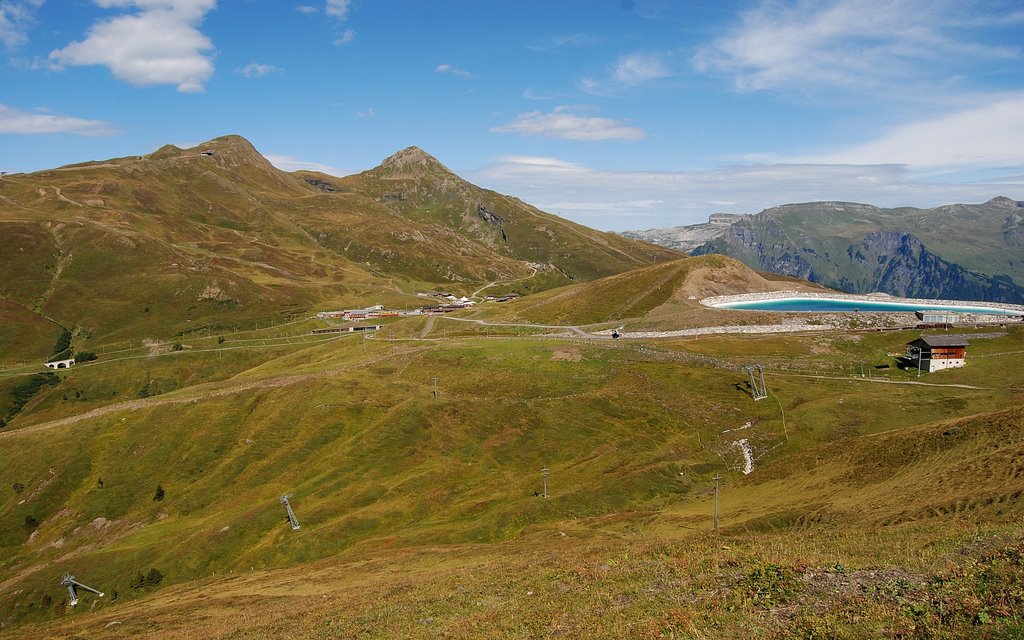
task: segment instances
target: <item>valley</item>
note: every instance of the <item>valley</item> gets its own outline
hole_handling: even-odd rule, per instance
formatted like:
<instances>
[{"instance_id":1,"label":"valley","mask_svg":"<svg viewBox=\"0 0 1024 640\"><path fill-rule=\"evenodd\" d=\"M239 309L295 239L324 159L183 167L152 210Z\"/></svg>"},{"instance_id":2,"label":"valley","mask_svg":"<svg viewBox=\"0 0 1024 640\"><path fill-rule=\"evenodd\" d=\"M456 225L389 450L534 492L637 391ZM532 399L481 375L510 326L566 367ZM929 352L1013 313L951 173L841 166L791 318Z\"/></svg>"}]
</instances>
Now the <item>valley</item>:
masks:
<instances>
[{"instance_id":1,"label":"valley","mask_svg":"<svg viewBox=\"0 0 1024 640\"><path fill-rule=\"evenodd\" d=\"M691 256L587 229L463 181L417 147L402 150L372 170L345 178L273 169L241 138L226 136L189 150L166 146L153 154L2 178L0 218L4 241L0 401L0 634L10 638L523 637L663 638L1008 637L1023 628L1024 327L1011 322L921 329L902 315L731 310L701 305L705 298L772 292L829 293L822 285L754 269L721 255ZM967 339L966 366L922 375L907 356L907 345L924 334ZM479 301L448 313L376 317L354 323L316 313L338 309L414 309L439 290ZM59 580L67 572L105 595L82 592L73 608ZM746 366L762 366L766 397L756 400ZM80 358L71 368L47 371L42 362L61 353ZM300 528L289 526L282 497L287 494ZM313 333L372 323L374 331Z\"/></svg>"}]
</instances>

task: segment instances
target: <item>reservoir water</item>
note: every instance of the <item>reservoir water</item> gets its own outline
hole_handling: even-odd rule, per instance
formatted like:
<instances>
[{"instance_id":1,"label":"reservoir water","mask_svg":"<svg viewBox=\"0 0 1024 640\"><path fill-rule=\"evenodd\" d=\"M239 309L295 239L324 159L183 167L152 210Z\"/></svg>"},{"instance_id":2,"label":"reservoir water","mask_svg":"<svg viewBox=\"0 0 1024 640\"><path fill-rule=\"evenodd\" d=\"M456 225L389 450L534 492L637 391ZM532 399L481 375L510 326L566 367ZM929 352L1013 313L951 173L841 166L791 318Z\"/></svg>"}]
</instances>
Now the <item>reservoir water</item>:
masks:
<instances>
[{"instance_id":1,"label":"reservoir water","mask_svg":"<svg viewBox=\"0 0 1024 640\"><path fill-rule=\"evenodd\" d=\"M909 302L899 302L820 298L784 298L780 299L729 303L714 306L725 309L800 312L904 312L927 311L949 311L959 313L1021 316L1024 312L979 305L940 305Z\"/></svg>"}]
</instances>

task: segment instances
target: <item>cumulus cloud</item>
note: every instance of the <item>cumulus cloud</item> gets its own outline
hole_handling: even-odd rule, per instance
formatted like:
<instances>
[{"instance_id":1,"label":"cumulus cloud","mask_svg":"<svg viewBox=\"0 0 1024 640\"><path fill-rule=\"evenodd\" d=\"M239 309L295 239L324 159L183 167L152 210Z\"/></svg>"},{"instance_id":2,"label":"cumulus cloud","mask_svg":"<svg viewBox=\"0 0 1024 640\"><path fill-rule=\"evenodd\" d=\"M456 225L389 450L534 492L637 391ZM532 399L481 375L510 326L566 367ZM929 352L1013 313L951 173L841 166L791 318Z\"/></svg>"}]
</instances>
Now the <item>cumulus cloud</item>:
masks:
<instances>
[{"instance_id":1,"label":"cumulus cloud","mask_svg":"<svg viewBox=\"0 0 1024 640\"><path fill-rule=\"evenodd\" d=\"M142 86L167 84L176 85L179 92L198 92L203 90L205 82L212 76L214 65L206 53L213 50L212 42L196 28L207 13L214 8L217 0L95 0L102 8L133 9L137 11L100 21L91 26L85 39L71 43L62 49L54 50L49 57L54 63L77 66L106 65L116 77L131 84Z\"/></svg>"},{"instance_id":2,"label":"cumulus cloud","mask_svg":"<svg viewBox=\"0 0 1024 640\"><path fill-rule=\"evenodd\" d=\"M474 77L472 73L466 70L447 64L440 64L435 68L435 72L441 74L448 74L466 78Z\"/></svg>"},{"instance_id":3,"label":"cumulus cloud","mask_svg":"<svg viewBox=\"0 0 1024 640\"><path fill-rule=\"evenodd\" d=\"M35 11L43 4L43 0L4 1L0 3L0 41L9 52L25 44L28 40L28 31L34 22Z\"/></svg>"},{"instance_id":4,"label":"cumulus cloud","mask_svg":"<svg viewBox=\"0 0 1024 640\"><path fill-rule=\"evenodd\" d=\"M971 28L1013 19L1016 14L997 15L997 2L990 13L977 13L984 5L948 0L835 0L811 3L800 0L763 0L759 6L743 14L738 25L698 52L693 61L699 70L729 76L739 91L797 87L838 87L876 92L888 87L906 91L908 82L917 85L946 81L956 73L953 69L967 61L1019 58L1020 48L985 44L979 39L964 36Z\"/></svg>"},{"instance_id":5,"label":"cumulus cloud","mask_svg":"<svg viewBox=\"0 0 1024 640\"><path fill-rule=\"evenodd\" d=\"M467 173L467 178L477 184L522 198L542 209L599 229L619 230L674 226L706 221L708 215L715 212L752 213L780 204L827 200L842 200L868 203L884 207L905 206L927 207L958 202L982 202L1000 194L1019 198L1019 176L1015 174L974 181L938 181L932 176L924 177L901 165L767 164L724 166L702 171L608 171L557 158L512 156L504 157L478 171Z\"/></svg>"},{"instance_id":6,"label":"cumulus cloud","mask_svg":"<svg viewBox=\"0 0 1024 640\"><path fill-rule=\"evenodd\" d=\"M0 103L0 134L21 134L25 135L44 134L72 134L88 136L104 136L114 135L119 132L109 123L97 120L92 120L52 113L42 110L35 112L26 112Z\"/></svg>"},{"instance_id":7,"label":"cumulus cloud","mask_svg":"<svg viewBox=\"0 0 1024 640\"><path fill-rule=\"evenodd\" d=\"M526 136L536 136L572 140L590 141L613 140L635 140L643 138L645 134L642 128L627 125L626 121L578 114L580 108L562 105L557 107L549 114L536 111L520 114L507 124L490 128L491 133L515 133Z\"/></svg>"}]
</instances>

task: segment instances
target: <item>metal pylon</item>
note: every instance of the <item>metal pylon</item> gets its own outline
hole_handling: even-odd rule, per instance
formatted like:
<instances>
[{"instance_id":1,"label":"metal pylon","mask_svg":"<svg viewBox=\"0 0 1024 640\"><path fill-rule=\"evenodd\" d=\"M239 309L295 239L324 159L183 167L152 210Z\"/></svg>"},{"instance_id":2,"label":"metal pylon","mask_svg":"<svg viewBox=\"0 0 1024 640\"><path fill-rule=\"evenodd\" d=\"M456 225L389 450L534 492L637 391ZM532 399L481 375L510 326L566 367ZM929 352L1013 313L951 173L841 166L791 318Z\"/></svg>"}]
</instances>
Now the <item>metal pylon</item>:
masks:
<instances>
[{"instance_id":1,"label":"metal pylon","mask_svg":"<svg viewBox=\"0 0 1024 640\"><path fill-rule=\"evenodd\" d=\"M82 589L94 593L100 597L104 597L104 593L81 583L77 581L73 575L69 573L65 573L62 578L61 585L66 586L69 592L70 606L76 606L78 602L78 597L77 590Z\"/></svg>"},{"instance_id":2,"label":"metal pylon","mask_svg":"<svg viewBox=\"0 0 1024 640\"><path fill-rule=\"evenodd\" d=\"M756 364L757 365L743 367L749 376L752 395L755 401L762 399L767 398L767 391L763 373L764 369L762 365ZM757 369L757 375L753 372Z\"/></svg>"},{"instance_id":3,"label":"metal pylon","mask_svg":"<svg viewBox=\"0 0 1024 640\"><path fill-rule=\"evenodd\" d=\"M284 494L280 499L280 501L284 506L286 510L288 519L290 523L292 530L298 530L300 526L294 513L290 505L289 500L292 494Z\"/></svg>"}]
</instances>

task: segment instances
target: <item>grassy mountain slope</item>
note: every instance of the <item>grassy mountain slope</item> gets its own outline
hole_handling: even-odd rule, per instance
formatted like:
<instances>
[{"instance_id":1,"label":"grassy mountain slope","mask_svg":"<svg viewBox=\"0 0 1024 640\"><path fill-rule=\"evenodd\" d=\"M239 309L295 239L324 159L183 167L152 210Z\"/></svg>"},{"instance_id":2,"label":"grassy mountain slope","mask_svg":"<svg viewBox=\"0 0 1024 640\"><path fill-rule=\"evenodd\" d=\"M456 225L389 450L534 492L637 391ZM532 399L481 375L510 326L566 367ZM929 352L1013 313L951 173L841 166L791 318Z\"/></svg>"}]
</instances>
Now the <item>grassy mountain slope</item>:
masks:
<instances>
[{"instance_id":1,"label":"grassy mountain slope","mask_svg":"<svg viewBox=\"0 0 1024 640\"><path fill-rule=\"evenodd\" d=\"M208 617L210 635L231 634L244 624L253 638L270 631L263 621L222 611L226 597L251 599L277 620L278 605L311 607L295 634L363 633L417 637L437 631L425 617L461 636L536 633L561 618L568 629L593 629L596 637L619 636L641 623L662 631L679 601L650 588L671 578L671 593L687 593L688 617L721 610L723 626L709 637L792 626L794 617L745 597L723 603L716 595L771 563L793 571L877 568L929 577L964 524L1010 527L1020 519L1021 411L1021 389L1006 386L1020 377L1020 330L973 341L970 367L927 377L928 382L969 384L979 388L882 384L842 377L800 377L809 370L832 376L886 361L912 334L702 340L644 345L462 336L442 342L415 340L418 323L396 323L398 343L352 338L288 347L250 359L224 361L216 348L185 354L199 361L167 372L205 368L210 381L186 380L176 389L79 421L47 427L30 411L2 437L0 460L0 603L15 637L43 630L20 624L46 622L46 629L114 637L175 633L182 621ZM63 611L56 579L66 570L118 597L115 603L86 596L77 611ZM694 534L709 525L708 479L717 472L726 476L722 505L728 550ZM755 404L743 390L739 365L753 360L767 363L772 400ZM118 363L99 363L69 372L52 393L98 387ZM303 529L290 532L277 497L289 491ZM161 584L135 590L128 583L154 566L165 576ZM740 437L752 445L756 471L741 476ZM368 592L390 617L371 631ZM537 497L542 466L551 468L548 501ZM606 617L592 613L608 589L614 607ZM916 382L912 374L892 370L892 381ZM925 541L939 544L926 554L909 551ZM774 533L799 531L805 545ZM867 608L862 616L878 623L880 610ZM431 396L433 377L439 377L440 399ZM153 500L157 484L166 490L162 501Z\"/></svg>"},{"instance_id":2,"label":"grassy mountain slope","mask_svg":"<svg viewBox=\"0 0 1024 640\"><path fill-rule=\"evenodd\" d=\"M541 265L551 265L568 279L585 281L657 262L679 257L677 253L652 245L629 240L615 234L597 231L541 211L516 199L477 187L459 178L435 159L416 147L410 147L391 156L375 169L343 179L341 185L373 197L411 220L443 226L488 247L500 255L511 256Z\"/></svg>"},{"instance_id":3,"label":"grassy mountain slope","mask_svg":"<svg viewBox=\"0 0 1024 640\"><path fill-rule=\"evenodd\" d=\"M589 282L550 290L515 301L480 309L476 317L493 319L522 320L539 323L575 325L627 321L630 327L640 326L636 322L663 323L674 328L689 326L692 322L713 323L719 319L760 318L763 314L740 315L734 312L723 312L700 305L698 300L710 296L781 290L822 290L804 281L773 274L757 273L738 260L718 255L682 258L638 269Z\"/></svg>"},{"instance_id":4,"label":"grassy mountain slope","mask_svg":"<svg viewBox=\"0 0 1024 640\"><path fill-rule=\"evenodd\" d=\"M500 246L474 228L437 218L432 191L397 208L374 187L356 188L387 167L347 180L303 172L289 174L275 169L243 137L225 136L186 150L167 145L149 155L73 165L36 173L0 177L0 296L6 313L31 314L76 331L76 349L105 343L174 336L197 331L218 332L288 319L322 306L354 306L378 303L413 306L415 290L435 286L470 292L481 283L519 278L525 291L606 275L675 256L671 251L579 227L495 193L485 192L446 172L445 180L459 187L445 195L445 206L452 210L486 206L505 213L516 229L511 242ZM26 343L23 352L4 356L22 358L39 353L52 338Z\"/></svg>"}]
</instances>

